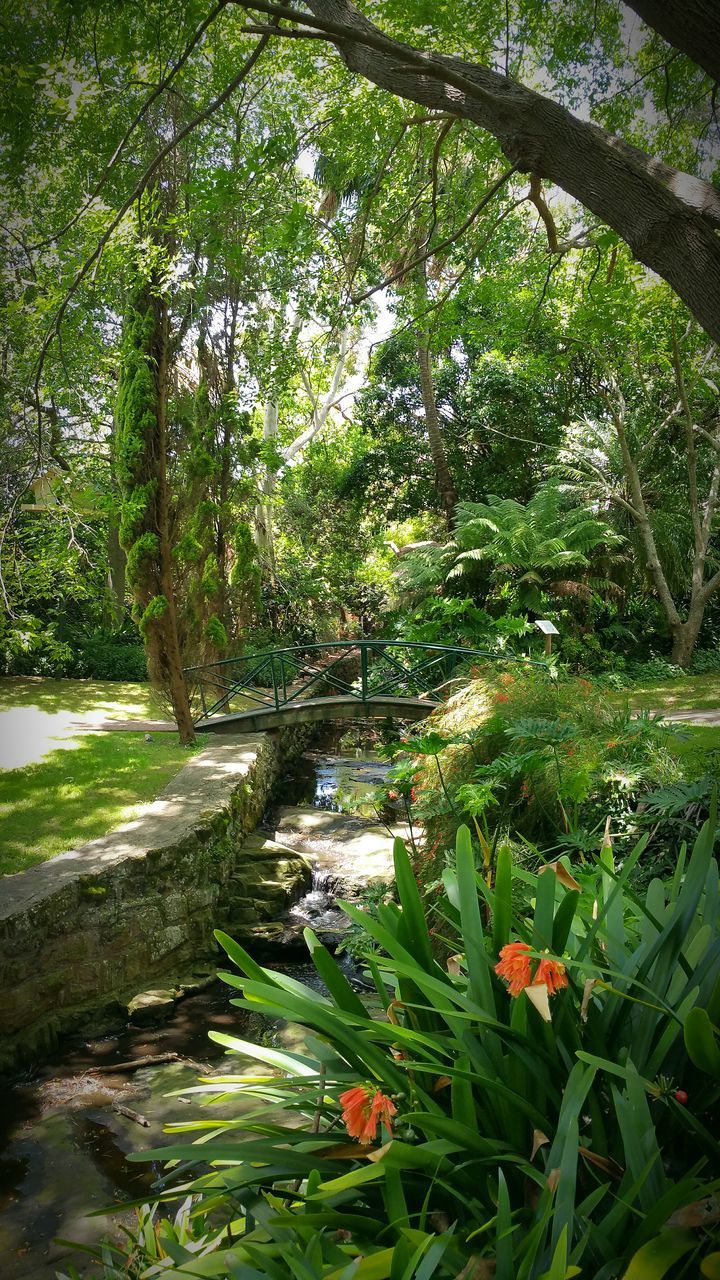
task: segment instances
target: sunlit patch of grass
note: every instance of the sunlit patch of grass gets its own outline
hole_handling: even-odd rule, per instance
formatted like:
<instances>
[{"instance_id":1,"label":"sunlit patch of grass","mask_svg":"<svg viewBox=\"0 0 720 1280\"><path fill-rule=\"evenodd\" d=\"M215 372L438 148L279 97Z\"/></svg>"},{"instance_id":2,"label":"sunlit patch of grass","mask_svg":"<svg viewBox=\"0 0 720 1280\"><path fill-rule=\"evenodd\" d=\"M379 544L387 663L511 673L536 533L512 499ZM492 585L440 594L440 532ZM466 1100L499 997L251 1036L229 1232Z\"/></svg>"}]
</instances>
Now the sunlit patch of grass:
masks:
<instances>
[{"instance_id":1,"label":"sunlit patch of grass","mask_svg":"<svg viewBox=\"0 0 720 1280\"><path fill-rule=\"evenodd\" d=\"M140 718L163 719L167 714L157 694L148 683L58 679L39 677L0 677L0 709L6 709L30 705L49 713L66 712L77 714L100 711L106 719L131 719Z\"/></svg>"},{"instance_id":2,"label":"sunlit patch of grass","mask_svg":"<svg viewBox=\"0 0 720 1280\"><path fill-rule=\"evenodd\" d=\"M23 767L0 772L0 874L16 873L104 834L136 815L140 806L154 799L188 759L189 750L178 745L176 736L153 734L149 743L141 732L104 733L79 736L49 752L43 760Z\"/></svg>"},{"instance_id":3,"label":"sunlit patch of grass","mask_svg":"<svg viewBox=\"0 0 720 1280\"><path fill-rule=\"evenodd\" d=\"M664 712L707 709L720 709L720 672L700 675L691 675L655 680L629 689L625 695L633 709L652 709Z\"/></svg>"},{"instance_id":4,"label":"sunlit patch of grass","mask_svg":"<svg viewBox=\"0 0 720 1280\"><path fill-rule=\"evenodd\" d=\"M719 757L713 757L713 753L720 753L720 726L698 726L687 724L678 728L678 732L673 734L669 742L669 748L679 761L688 777L695 777L705 774L712 767L717 767L714 763Z\"/></svg>"}]
</instances>

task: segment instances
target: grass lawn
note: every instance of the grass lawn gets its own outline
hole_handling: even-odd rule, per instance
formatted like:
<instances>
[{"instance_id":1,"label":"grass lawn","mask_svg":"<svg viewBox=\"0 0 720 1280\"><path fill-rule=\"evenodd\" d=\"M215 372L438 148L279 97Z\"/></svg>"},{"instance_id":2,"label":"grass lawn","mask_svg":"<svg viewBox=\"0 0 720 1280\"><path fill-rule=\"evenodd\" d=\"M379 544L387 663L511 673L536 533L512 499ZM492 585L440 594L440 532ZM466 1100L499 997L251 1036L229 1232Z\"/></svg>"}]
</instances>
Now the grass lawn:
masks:
<instances>
[{"instance_id":1,"label":"grass lawn","mask_svg":"<svg viewBox=\"0 0 720 1280\"><path fill-rule=\"evenodd\" d=\"M667 713L676 710L720 709L720 672L701 675L689 675L663 679L632 687L622 694L634 709L652 709Z\"/></svg>"},{"instance_id":2,"label":"grass lawn","mask_svg":"<svg viewBox=\"0 0 720 1280\"><path fill-rule=\"evenodd\" d=\"M149 743L141 731L92 732L94 723L108 720L167 719L167 711L149 684L51 679L36 677L6 677L0 683L0 874L16 873L102 835L133 817L143 804L153 800L189 758L189 749L180 747L176 734L153 732ZM78 721L84 722L88 729L78 732Z\"/></svg>"},{"instance_id":3,"label":"grass lawn","mask_svg":"<svg viewBox=\"0 0 720 1280\"><path fill-rule=\"evenodd\" d=\"M188 760L190 751L179 746L175 734L153 734L150 742L145 741L144 734L133 732L86 733L64 741L40 760L24 767L0 771L0 874L16 873L101 835L133 817L141 805L153 799Z\"/></svg>"},{"instance_id":4,"label":"grass lawn","mask_svg":"<svg viewBox=\"0 0 720 1280\"><path fill-rule=\"evenodd\" d=\"M713 766L712 752L720 753L720 726L697 726L689 724L678 725L672 740L670 748L674 755L679 758L688 776L693 778L708 773Z\"/></svg>"},{"instance_id":5,"label":"grass lawn","mask_svg":"<svg viewBox=\"0 0 720 1280\"><path fill-rule=\"evenodd\" d=\"M92 712L99 713L106 719L166 719L168 714L152 687L146 683L51 679L42 677L0 677L0 711L23 706L34 706L50 714L65 712L80 715Z\"/></svg>"}]
</instances>

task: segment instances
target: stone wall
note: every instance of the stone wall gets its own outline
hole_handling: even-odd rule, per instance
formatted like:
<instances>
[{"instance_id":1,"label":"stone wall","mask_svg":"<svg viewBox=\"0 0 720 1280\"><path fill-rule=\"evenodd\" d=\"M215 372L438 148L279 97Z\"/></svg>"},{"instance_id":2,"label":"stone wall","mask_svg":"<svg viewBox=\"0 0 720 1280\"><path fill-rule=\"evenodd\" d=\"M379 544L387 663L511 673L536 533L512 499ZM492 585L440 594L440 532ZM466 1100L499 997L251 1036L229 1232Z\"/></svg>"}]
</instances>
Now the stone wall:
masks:
<instances>
[{"instance_id":1,"label":"stone wall","mask_svg":"<svg viewBox=\"0 0 720 1280\"><path fill-rule=\"evenodd\" d=\"M135 996L161 983L172 990L191 989L201 971L210 969L215 948L212 930L218 927L232 929L234 919L272 919L309 884L311 871L306 858L271 842L253 842L243 857L243 839L261 820L272 786L287 761L307 744L309 729L297 728L280 733L224 738L194 756L154 802L143 808L137 818L101 838L0 882L0 1072L40 1059L54 1048L61 1033L107 1030L124 1022Z\"/></svg>"}]
</instances>

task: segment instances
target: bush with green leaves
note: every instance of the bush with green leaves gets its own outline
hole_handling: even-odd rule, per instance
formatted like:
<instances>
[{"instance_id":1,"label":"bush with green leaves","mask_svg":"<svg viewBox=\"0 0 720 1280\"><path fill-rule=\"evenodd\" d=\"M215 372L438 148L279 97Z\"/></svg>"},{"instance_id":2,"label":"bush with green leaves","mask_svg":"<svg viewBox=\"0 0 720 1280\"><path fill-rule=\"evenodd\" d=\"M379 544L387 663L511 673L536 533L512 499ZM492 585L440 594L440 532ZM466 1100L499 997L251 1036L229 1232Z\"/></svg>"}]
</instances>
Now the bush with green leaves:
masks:
<instances>
[{"instance_id":1,"label":"bush with green leaves","mask_svg":"<svg viewBox=\"0 0 720 1280\"><path fill-rule=\"evenodd\" d=\"M541 486L527 503L491 495L485 503L459 502L452 540L443 546L432 545L406 557L399 568L399 586L406 591L426 590L435 585L463 582L466 590L475 598L510 612L538 613L565 599L590 602L595 594L617 591L608 576L608 565L615 549L625 541L592 507L573 505L557 484L549 482Z\"/></svg>"},{"instance_id":2,"label":"bush with green leaves","mask_svg":"<svg viewBox=\"0 0 720 1280\"><path fill-rule=\"evenodd\" d=\"M225 934L216 934L237 970L224 973L240 1009L291 1021L306 1031L303 1046L290 1052L212 1031L230 1050L266 1066L206 1080L193 1091L208 1109L171 1130L189 1138L134 1158L166 1162L155 1210L146 1209L130 1250L105 1246L102 1277L230 1277L234 1280L444 1280L495 1275L503 1280L617 1280L696 1277L701 1259L709 1277L720 1256L717 1118L720 1072L714 1029L720 1019L719 871L713 856L715 809L690 854L681 848L673 880L653 883L641 901L627 888L633 866L642 854L644 839L619 869L608 841L576 880L564 860L531 872L514 866L509 846L501 847L493 885L477 871L467 828L458 833L455 871L446 871L442 911L446 959L440 963L405 847L395 842L398 902L381 902L371 915L344 903L349 918L362 920L377 950L366 961L375 996L362 1000L310 929L306 933L310 954L327 994L259 965ZM213 1102L236 1097L245 1109L229 1120L212 1116ZM160 1217L160 1203L190 1196L175 1222ZM349 1141L348 1131L358 1133L358 1114L366 1124L365 1141Z\"/></svg>"},{"instance_id":3,"label":"bush with green leaves","mask_svg":"<svg viewBox=\"0 0 720 1280\"><path fill-rule=\"evenodd\" d=\"M699 649L694 652L691 667L692 674L706 674L720 672L720 645L713 649Z\"/></svg>"},{"instance_id":4,"label":"bush with green leaves","mask_svg":"<svg viewBox=\"0 0 720 1280\"><path fill-rule=\"evenodd\" d=\"M425 857L418 871L431 882L461 822L474 826L479 844L517 835L538 842L546 851L561 848L585 853L594 847L607 815L611 815L614 831L625 840L637 839L645 820L639 810L644 793L680 781L683 769L671 750L673 728L649 713L635 715L613 706L587 679L555 678L543 670L518 663L504 670L488 670L447 700L418 730L394 745L395 761L386 785L407 797L413 816L425 827Z\"/></svg>"}]
</instances>

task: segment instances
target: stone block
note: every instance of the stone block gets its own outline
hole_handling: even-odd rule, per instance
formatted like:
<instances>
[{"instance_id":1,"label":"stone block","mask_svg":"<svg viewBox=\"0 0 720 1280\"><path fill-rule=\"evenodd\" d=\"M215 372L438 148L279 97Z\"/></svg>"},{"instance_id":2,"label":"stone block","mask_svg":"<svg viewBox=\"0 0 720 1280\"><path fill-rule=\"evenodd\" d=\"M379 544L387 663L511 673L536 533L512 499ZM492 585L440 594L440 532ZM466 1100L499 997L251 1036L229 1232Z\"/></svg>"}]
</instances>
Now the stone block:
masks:
<instances>
[{"instance_id":1,"label":"stone block","mask_svg":"<svg viewBox=\"0 0 720 1280\"><path fill-rule=\"evenodd\" d=\"M159 1021L171 1014L176 1002L176 994L174 990L167 990L159 989L142 992L133 998L128 1005L128 1013L131 1021L139 1025L147 1025Z\"/></svg>"}]
</instances>

